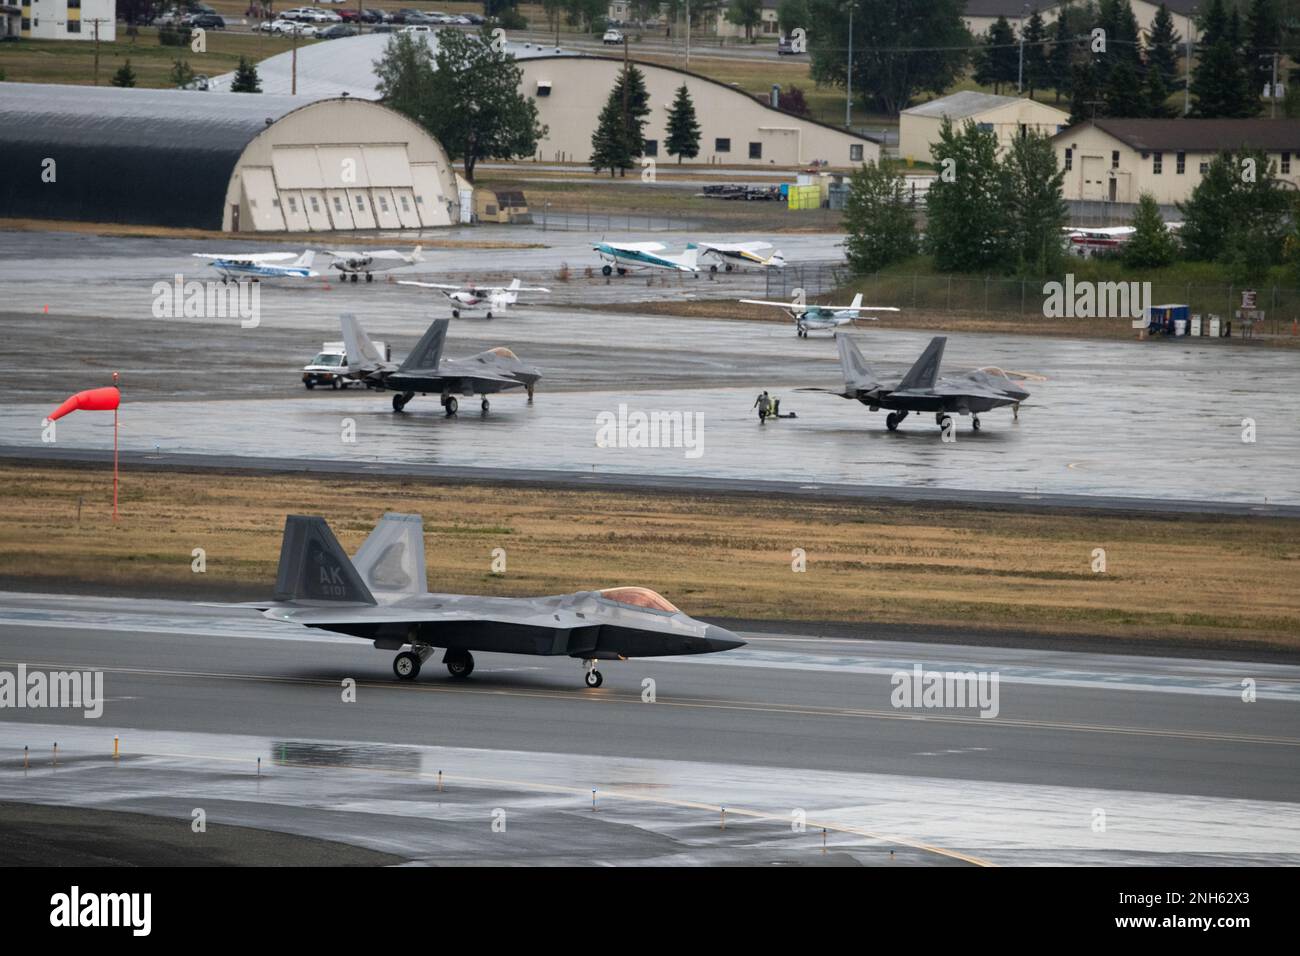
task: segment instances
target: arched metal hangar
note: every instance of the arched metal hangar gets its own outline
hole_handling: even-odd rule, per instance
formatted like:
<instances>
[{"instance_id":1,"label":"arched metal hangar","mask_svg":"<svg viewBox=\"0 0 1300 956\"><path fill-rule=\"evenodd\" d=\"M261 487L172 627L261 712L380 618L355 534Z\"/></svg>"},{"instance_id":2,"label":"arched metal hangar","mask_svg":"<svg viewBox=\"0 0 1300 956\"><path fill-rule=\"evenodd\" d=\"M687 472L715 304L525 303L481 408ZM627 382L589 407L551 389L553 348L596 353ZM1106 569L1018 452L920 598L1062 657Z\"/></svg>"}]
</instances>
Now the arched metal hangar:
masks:
<instances>
[{"instance_id":1,"label":"arched metal hangar","mask_svg":"<svg viewBox=\"0 0 1300 956\"><path fill-rule=\"evenodd\" d=\"M6 157L7 176L0 178L0 216L250 231L312 231L421 228L452 225L460 219L455 173L443 147L416 123L377 102L345 96L311 102L284 96L9 83L0 83L0 153Z\"/></svg>"}]
</instances>

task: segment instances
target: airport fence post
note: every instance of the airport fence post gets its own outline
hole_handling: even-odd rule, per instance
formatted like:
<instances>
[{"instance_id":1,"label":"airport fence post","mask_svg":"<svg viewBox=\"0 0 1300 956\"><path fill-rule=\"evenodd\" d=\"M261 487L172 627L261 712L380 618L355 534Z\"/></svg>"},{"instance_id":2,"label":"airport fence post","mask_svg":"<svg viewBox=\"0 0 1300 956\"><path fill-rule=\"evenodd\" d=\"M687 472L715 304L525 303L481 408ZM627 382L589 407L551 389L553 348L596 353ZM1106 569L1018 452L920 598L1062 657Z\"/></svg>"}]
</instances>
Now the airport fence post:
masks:
<instances>
[{"instance_id":1,"label":"airport fence post","mask_svg":"<svg viewBox=\"0 0 1300 956\"><path fill-rule=\"evenodd\" d=\"M825 854L827 853L827 829L823 826L822 833L822 853Z\"/></svg>"},{"instance_id":2,"label":"airport fence post","mask_svg":"<svg viewBox=\"0 0 1300 956\"><path fill-rule=\"evenodd\" d=\"M257 758L257 775L260 779L261 757L259 755Z\"/></svg>"},{"instance_id":3,"label":"airport fence post","mask_svg":"<svg viewBox=\"0 0 1300 956\"><path fill-rule=\"evenodd\" d=\"M720 829L725 831L726 825L726 812L725 807L721 807L721 816Z\"/></svg>"},{"instance_id":4,"label":"airport fence post","mask_svg":"<svg viewBox=\"0 0 1300 956\"><path fill-rule=\"evenodd\" d=\"M115 734L114 736L113 759L115 760L119 759L119 736Z\"/></svg>"},{"instance_id":5,"label":"airport fence post","mask_svg":"<svg viewBox=\"0 0 1300 956\"><path fill-rule=\"evenodd\" d=\"M443 792L443 771L439 769L438 773L437 784L437 790L439 793Z\"/></svg>"},{"instance_id":6,"label":"airport fence post","mask_svg":"<svg viewBox=\"0 0 1300 956\"><path fill-rule=\"evenodd\" d=\"M52 765L57 767L57 763L58 747L57 742L54 742L53 747L53 756Z\"/></svg>"},{"instance_id":7,"label":"airport fence post","mask_svg":"<svg viewBox=\"0 0 1300 956\"><path fill-rule=\"evenodd\" d=\"M1020 312L1021 317L1023 318L1025 314L1026 294L1026 280L1022 278L1021 282L1022 290Z\"/></svg>"},{"instance_id":8,"label":"airport fence post","mask_svg":"<svg viewBox=\"0 0 1300 956\"><path fill-rule=\"evenodd\" d=\"M951 312L951 292L952 278L950 274L947 278L947 291L946 310Z\"/></svg>"},{"instance_id":9,"label":"airport fence post","mask_svg":"<svg viewBox=\"0 0 1300 956\"><path fill-rule=\"evenodd\" d=\"M24 748L23 766L25 773L29 768L29 749L27 745L25 745Z\"/></svg>"},{"instance_id":10,"label":"airport fence post","mask_svg":"<svg viewBox=\"0 0 1300 956\"><path fill-rule=\"evenodd\" d=\"M918 277L913 274L912 289L912 301L911 306L914 310L917 305L917 291Z\"/></svg>"},{"instance_id":11,"label":"airport fence post","mask_svg":"<svg viewBox=\"0 0 1300 956\"><path fill-rule=\"evenodd\" d=\"M596 811L596 790L594 787L592 790L592 806L591 808L593 812Z\"/></svg>"},{"instance_id":12,"label":"airport fence post","mask_svg":"<svg viewBox=\"0 0 1300 956\"><path fill-rule=\"evenodd\" d=\"M984 307L983 311L986 316L989 311L989 289L990 277L986 275L985 284Z\"/></svg>"}]
</instances>

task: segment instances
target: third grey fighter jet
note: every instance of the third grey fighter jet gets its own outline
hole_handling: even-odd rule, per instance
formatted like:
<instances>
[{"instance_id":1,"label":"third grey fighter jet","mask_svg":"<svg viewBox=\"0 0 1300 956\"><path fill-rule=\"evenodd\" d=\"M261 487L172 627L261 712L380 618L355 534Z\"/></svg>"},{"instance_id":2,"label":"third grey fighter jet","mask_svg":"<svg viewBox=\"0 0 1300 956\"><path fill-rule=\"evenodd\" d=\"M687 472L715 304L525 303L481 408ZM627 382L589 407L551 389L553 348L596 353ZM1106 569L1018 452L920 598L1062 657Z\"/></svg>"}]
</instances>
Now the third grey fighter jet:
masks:
<instances>
[{"instance_id":1,"label":"third grey fighter jet","mask_svg":"<svg viewBox=\"0 0 1300 956\"><path fill-rule=\"evenodd\" d=\"M273 600L233 606L261 609L266 618L340 633L371 641L377 649L399 650L392 668L399 679L413 680L436 648L445 648L443 660L453 678L467 678L475 667L471 651L569 657L585 662L587 687L600 687L603 679L595 664L599 660L709 653L740 647L745 643L725 629L692 619L654 591L641 587L617 587L538 598L500 598L428 592L421 516L387 513L350 561L323 518L291 515L286 520Z\"/></svg>"},{"instance_id":2,"label":"third grey fighter jet","mask_svg":"<svg viewBox=\"0 0 1300 956\"><path fill-rule=\"evenodd\" d=\"M450 319L436 319L400 366L384 360L360 327L354 316L344 315L340 318L350 370L354 362L360 366L362 380L372 387L380 387L399 392L393 398L393 410L400 413L415 393L439 393L447 416L455 415L458 407L456 395L481 396L481 406L484 413L491 407L486 395L517 387L525 388L531 401L536 383L541 377L540 370L523 364L509 348L497 347L462 360L443 359L442 354Z\"/></svg>"},{"instance_id":3,"label":"third grey fighter jet","mask_svg":"<svg viewBox=\"0 0 1300 956\"><path fill-rule=\"evenodd\" d=\"M1012 380L1011 374L994 367L982 368L950 378L939 378L939 371L947 337L934 337L921 356L897 384L887 384L869 367L862 354L848 336L838 335L837 343L844 382L844 391L832 393L848 399L855 399L875 411L881 408L892 409L885 419L888 429L893 432L910 412L935 412L936 424L945 431L951 427L950 413L972 416L972 428L977 431L981 428L979 413L1011 404L1015 409L1030 395L1022 384Z\"/></svg>"}]
</instances>

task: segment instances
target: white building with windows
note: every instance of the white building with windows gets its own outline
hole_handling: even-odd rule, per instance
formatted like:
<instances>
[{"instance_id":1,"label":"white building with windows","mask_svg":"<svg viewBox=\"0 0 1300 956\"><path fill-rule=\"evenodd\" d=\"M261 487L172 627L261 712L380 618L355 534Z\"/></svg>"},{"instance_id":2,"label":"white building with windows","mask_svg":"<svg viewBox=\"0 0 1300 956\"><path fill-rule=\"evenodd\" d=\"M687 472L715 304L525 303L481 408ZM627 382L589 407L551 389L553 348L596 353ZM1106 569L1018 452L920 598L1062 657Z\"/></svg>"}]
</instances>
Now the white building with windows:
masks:
<instances>
[{"instance_id":1,"label":"white building with windows","mask_svg":"<svg viewBox=\"0 0 1300 956\"><path fill-rule=\"evenodd\" d=\"M21 0L21 38L60 40L99 40L103 42L115 42L116 14L116 0Z\"/></svg>"},{"instance_id":2,"label":"white building with windows","mask_svg":"<svg viewBox=\"0 0 1300 956\"><path fill-rule=\"evenodd\" d=\"M1151 194L1162 206L1187 201L1215 156L1224 151L1246 148L1266 151L1274 175L1293 189L1300 188L1300 120L1276 119L1180 119L1098 119L1079 124L1058 134L1053 140L1060 167L1065 171L1063 194L1065 199L1136 203L1144 192Z\"/></svg>"}]
</instances>

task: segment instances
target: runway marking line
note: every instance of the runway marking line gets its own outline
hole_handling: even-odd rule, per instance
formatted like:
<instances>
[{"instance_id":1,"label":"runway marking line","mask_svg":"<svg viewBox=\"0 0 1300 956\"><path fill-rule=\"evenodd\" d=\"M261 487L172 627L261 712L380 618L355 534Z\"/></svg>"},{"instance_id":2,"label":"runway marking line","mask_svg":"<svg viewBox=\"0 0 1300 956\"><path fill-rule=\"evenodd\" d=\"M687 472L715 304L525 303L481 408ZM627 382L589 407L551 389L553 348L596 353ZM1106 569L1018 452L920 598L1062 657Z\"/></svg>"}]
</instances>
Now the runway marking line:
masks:
<instances>
[{"instance_id":1,"label":"runway marking line","mask_svg":"<svg viewBox=\"0 0 1300 956\"><path fill-rule=\"evenodd\" d=\"M691 700L674 700L660 697L655 706L716 710L725 710L805 716L920 721L1021 729L1058 730L1062 731L1285 746L1300 747L1300 739L1248 734L1150 729L998 717L993 719L971 716L839 708L818 708L801 705L702 698ZM534 690L515 690L371 680L358 680L357 687L407 692L440 693L482 696L504 696L558 700L575 703L644 705L639 695L623 696L610 693L566 692ZM202 680L230 680L260 683L294 684L335 688L333 680L266 675L183 671L40 662L26 662L28 667L55 669L59 667L149 677L174 677ZM3 662L16 667L18 662Z\"/></svg>"}]
</instances>

